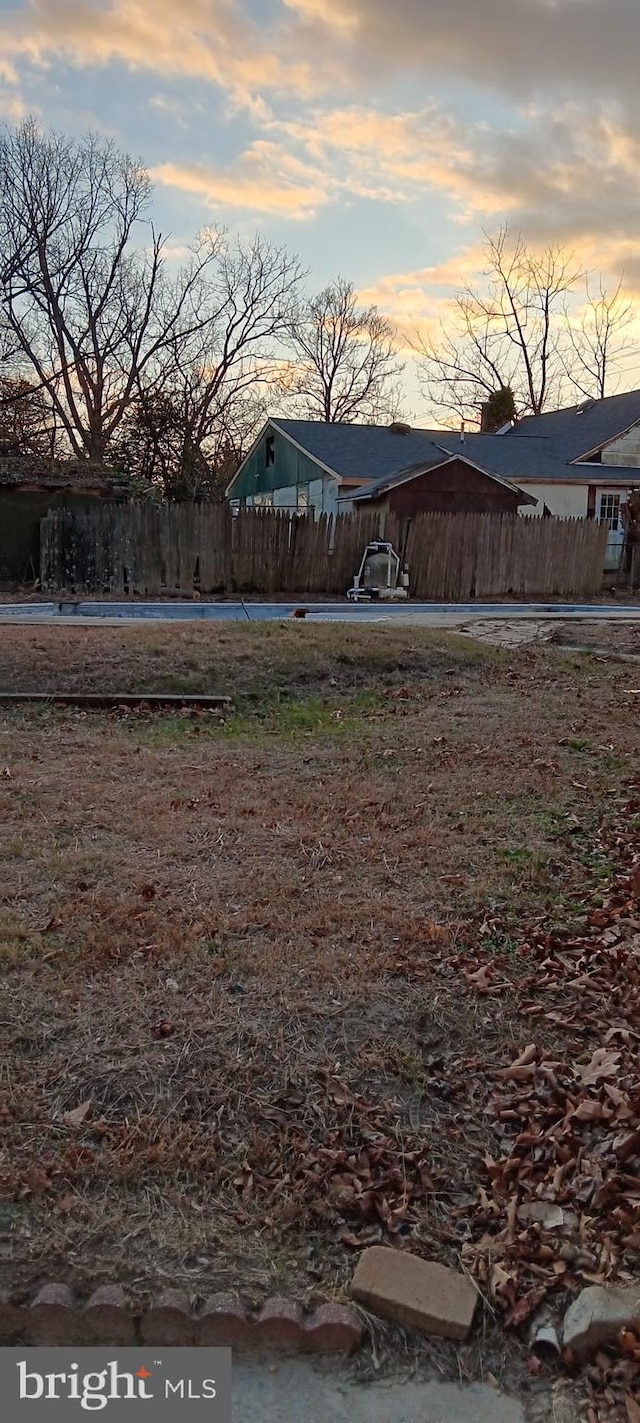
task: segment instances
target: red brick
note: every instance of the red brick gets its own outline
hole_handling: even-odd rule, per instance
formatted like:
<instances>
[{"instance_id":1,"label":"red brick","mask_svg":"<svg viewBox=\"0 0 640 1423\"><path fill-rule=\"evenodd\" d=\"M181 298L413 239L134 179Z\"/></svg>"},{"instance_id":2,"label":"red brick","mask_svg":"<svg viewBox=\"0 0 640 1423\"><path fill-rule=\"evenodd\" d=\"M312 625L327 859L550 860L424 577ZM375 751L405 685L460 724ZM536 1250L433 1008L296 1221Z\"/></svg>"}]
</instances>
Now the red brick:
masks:
<instances>
[{"instance_id":1,"label":"red brick","mask_svg":"<svg viewBox=\"0 0 640 1423\"><path fill-rule=\"evenodd\" d=\"M91 1296L82 1314L86 1343L105 1344L122 1347L135 1344L136 1340L136 1329L135 1322L128 1308L125 1293L119 1285L106 1285L97 1289Z\"/></svg>"},{"instance_id":2,"label":"red brick","mask_svg":"<svg viewBox=\"0 0 640 1423\"><path fill-rule=\"evenodd\" d=\"M351 1295L372 1313L433 1335L458 1340L467 1339L478 1300L476 1288L466 1276L457 1273L438 1263L425 1261L407 1252L376 1246L364 1251L358 1263L351 1288Z\"/></svg>"},{"instance_id":3,"label":"red brick","mask_svg":"<svg viewBox=\"0 0 640 1423\"><path fill-rule=\"evenodd\" d=\"M47 1284L41 1288L27 1314L25 1325L25 1336L34 1344L45 1346L63 1346L69 1344L83 1342L82 1329L79 1325L72 1294L67 1286L60 1284Z\"/></svg>"},{"instance_id":4,"label":"red brick","mask_svg":"<svg viewBox=\"0 0 640 1423\"><path fill-rule=\"evenodd\" d=\"M237 1294L231 1292L215 1294L207 1299L196 1322L196 1342L201 1345L237 1348L245 1346L250 1343L255 1333L255 1327L249 1319Z\"/></svg>"},{"instance_id":5,"label":"red brick","mask_svg":"<svg viewBox=\"0 0 640 1423\"><path fill-rule=\"evenodd\" d=\"M168 1347L179 1347L195 1344L196 1324L190 1308L189 1297L179 1290L167 1289L158 1296L140 1321L140 1333L144 1343Z\"/></svg>"},{"instance_id":6,"label":"red brick","mask_svg":"<svg viewBox=\"0 0 640 1423\"><path fill-rule=\"evenodd\" d=\"M8 1291L0 1290L0 1342L8 1342L24 1333L26 1316L25 1311L13 1304Z\"/></svg>"},{"instance_id":7,"label":"red brick","mask_svg":"<svg viewBox=\"0 0 640 1423\"><path fill-rule=\"evenodd\" d=\"M302 1347L305 1352L322 1353L351 1353L358 1349L362 1341L364 1330L356 1311L348 1307L335 1304L330 1304L317 1307L303 1323Z\"/></svg>"},{"instance_id":8,"label":"red brick","mask_svg":"<svg viewBox=\"0 0 640 1423\"><path fill-rule=\"evenodd\" d=\"M299 1305L290 1300L275 1297L264 1305L256 1322L256 1330L259 1343L278 1350L289 1351L299 1351L303 1346L304 1334L302 1310Z\"/></svg>"}]
</instances>

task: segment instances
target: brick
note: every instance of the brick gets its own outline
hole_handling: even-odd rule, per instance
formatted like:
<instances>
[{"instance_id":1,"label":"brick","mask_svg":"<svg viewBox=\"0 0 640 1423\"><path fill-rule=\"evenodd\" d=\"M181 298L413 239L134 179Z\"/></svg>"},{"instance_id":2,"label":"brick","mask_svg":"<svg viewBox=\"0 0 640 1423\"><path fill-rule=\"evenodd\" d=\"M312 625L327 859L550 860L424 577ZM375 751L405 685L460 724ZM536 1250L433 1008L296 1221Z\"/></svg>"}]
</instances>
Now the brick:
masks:
<instances>
[{"instance_id":1,"label":"brick","mask_svg":"<svg viewBox=\"0 0 640 1423\"><path fill-rule=\"evenodd\" d=\"M145 1344L169 1347L180 1347L194 1344L196 1336L196 1322L191 1312L189 1298L183 1291L168 1289L161 1293L142 1317L140 1323L141 1338Z\"/></svg>"},{"instance_id":2,"label":"brick","mask_svg":"<svg viewBox=\"0 0 640 1423\"><path fill-rule=\"evenodd\" d=\"M303 1322L303 1331L301 1345L305 1352L314 1353L352 1353L360 1347L364 1331L363 1326L355 1310L348 1307L334 1304L319 1306Z\"/></svg>"},{"instance_id":3,"label":"brick","mask_svg":"<svg viewBox=\"0 0 640 1423\"><path fill-rule=\"evenodd\" d=\"M206 1300L200 1315L196 1322L196 1342L201 1345L238 1348L248 1345L254 1336L254 1326L247 1316L239 1297L233 1292L215 1294Z\"/></svg>"},{"instance_id":4,"label":"brick","mask_svg":"<svg viewBox=\"0 0 640 1423\"><path fill-rule=\"evenodd\" d=\"M78 1320L71 1291L66 1285L51 1283L41 1288L27 1313L25 1325L25 1336L34 1344L45 1346L61 1346L80 1342L78 1335Z\"/></svg>"},{"instance_id":5,"label":"brick","mask_svg":"<svg viewBox=\"0 0 640 1423\"><path fill-rule=\"evenodd\" d=\"M8 1342L24 1334L26 1314L22 1309L13 1304L9 1292L5 1290L0 1290L0 1342Z\"/></svg>"},{"instance_id":6,"label":"brick","mask_svg":"<svg viewBox=\"0 0 640 1423\"><path fill-rule=\"evenodd\" d=\"M438 1263L425 1261L407 1252L376 1246L364 1251L359 1260L351 1286L351 1296L373 1313L429 1334L461 1341L467 1339L478 1300L477 1290L469 1279Z\"/></svg>"},{"instance_id":7,"label":"brick","mask_svg":"<svg viewBox=\"0 0 640 1423\"><path fill-rule=\"evenodd\" d=\"M563 1344L576 1361L582 1361L603 1346L616 1343L622 1329L636 1330L640 1329L640 1283L627 1288L616 1289L594 1286L583 1289L567 1311L564 1322Z\"/></svg>"},{"instance_id":8,"label":"brick","mask_svg":"<svg viewBox=\"0 0 640 1423\"><path fill-rule=\"evenodd\" d=\"M293 1301L281 1298L275 1298L264 1304L256 1322L256 1331L260 1345L283 1351L298 1351L302 1347L304 1336L302 1310L300 1306Z\"/></svg>"},{"instance_id":9,"label":"brick","mask_svg":"<svg viewBox=\"0 0 640 1423\"><path fill-rule=\"evenodd\" d=\"M123 1347L136 1344L136 1327L134 1319L129 1311L123 1289L117 1285L106 1285L97 1289L91 1296L82 1314L82 1319L86 1343L105 1344Z\"/></svg>"}]
</instances>

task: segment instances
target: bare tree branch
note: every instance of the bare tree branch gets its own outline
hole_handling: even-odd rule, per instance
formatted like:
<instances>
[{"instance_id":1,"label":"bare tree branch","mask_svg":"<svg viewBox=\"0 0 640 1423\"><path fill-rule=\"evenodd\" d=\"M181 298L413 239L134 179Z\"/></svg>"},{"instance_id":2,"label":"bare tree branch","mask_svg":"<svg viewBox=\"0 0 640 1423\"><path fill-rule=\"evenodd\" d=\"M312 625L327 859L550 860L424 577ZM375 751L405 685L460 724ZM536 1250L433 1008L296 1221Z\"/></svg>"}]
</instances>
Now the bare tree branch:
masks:
<instances>
[{"instance_id":1,"label":"bare tree branch","mask_svg":"<svg viewBox=\"0 0 640 1423\"><path fill-rule=\"evenodd\" d=\"M281 341L290 324L302 273L297 259L258 236L247 245L223 232L210 228L200 235L193 249L198 276L189 300L197 316L188 335L182 328L166 354L159 378L154 382L140 381L136 404L118 447L118 457L128 469L135 467L149 480L160 480L171 495L178 489L190 497L203 497L221 482L223 468L233 474L230 463L265 416L267 394L277 383L282 357Z\"/></svg>"},{"instance_id":2,"label":"bare tree branch","mask_svg":"<svg viewBox=\"0 0 640 1423\"><path fill-rule=\"evenodd\" d=\"M567 296L575 291L583 275L572 254L555 245L538 255L529 248L520 234L512 239L506 225L494 236L486 234L484 248L486 263L482 283L476 287L466 286L453 298L451 322L442 326L438 339L418 339L415 346L421 361L422 386L432 401L458 417L479 421L483 404L495 390L511 388L519 414L538 413L561 400L569 379L565 359L566 338L563 315Z\"/></svg>"},{"instance_id":3,"label":"bare tree branch","mask_svg":"<svg viewBox=\"0 0 640 1423\"><path fill-rule=\"evenodd\" d=\"M54 134L44 136L32 119L17 128L0 130L0 314L16 348L43 388L75 454L102 462L109 444L146 374L150 375L180 331L187 335L200 324L190 299L206 261L195 262L172 284L167 281L164 265L164 239L149 224L150 181L146 171L109 141L90 135L79 143Z\"/></svg>"},{"instance_id":4,"label":"bare tree branch","mask_svg":"<svg viewBox=\"0 0 640 1423\"><path fill-rule=\"evenodd\" d=\"M397 383L403 367L398 363L393 326L372 306L360 309L353 285L339 278L315 297L299 306L290 325L290 338L296 362L287 388L307 417L331 423L359 421L376 423L397 418L401 398Z\"/></svg>"},{"instance_id":5,"label":"bare tree branch","mask_svg":"<svg viewBox=\"0 0 640 1423\"><path fill-rule=\"evenodd\" d=\"M571 382L585 397L602 399L608 394L614 394L619 386L621 359L628 351L635 349L635 343L624 334L634 319L633 303L624 295L622 278L613 291L606 290L601 277L596 287L588 275L585 282L586 294L586 306L577 319L565 306L565 316L568 345L566 356L566 371Z\"/></svg>"}]
</instances>

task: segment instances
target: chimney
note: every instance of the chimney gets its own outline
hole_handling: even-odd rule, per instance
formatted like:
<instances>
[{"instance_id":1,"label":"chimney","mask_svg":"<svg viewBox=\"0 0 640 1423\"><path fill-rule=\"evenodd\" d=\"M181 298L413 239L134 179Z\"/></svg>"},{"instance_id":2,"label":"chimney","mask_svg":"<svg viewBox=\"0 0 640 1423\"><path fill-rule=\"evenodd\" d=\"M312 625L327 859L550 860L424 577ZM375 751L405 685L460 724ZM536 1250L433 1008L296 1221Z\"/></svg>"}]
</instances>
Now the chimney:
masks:
<instances>
[{"instance_id":1,"label":"chimney","mask_svg":"<svg viewBox=\"0 0 640 1423\"><path fill-rule=\"evenodd\" d=\"M460 437L460 444L466 444L465 427L465 423L464 418L461 422Z\"/></svg>"}]
</instances>

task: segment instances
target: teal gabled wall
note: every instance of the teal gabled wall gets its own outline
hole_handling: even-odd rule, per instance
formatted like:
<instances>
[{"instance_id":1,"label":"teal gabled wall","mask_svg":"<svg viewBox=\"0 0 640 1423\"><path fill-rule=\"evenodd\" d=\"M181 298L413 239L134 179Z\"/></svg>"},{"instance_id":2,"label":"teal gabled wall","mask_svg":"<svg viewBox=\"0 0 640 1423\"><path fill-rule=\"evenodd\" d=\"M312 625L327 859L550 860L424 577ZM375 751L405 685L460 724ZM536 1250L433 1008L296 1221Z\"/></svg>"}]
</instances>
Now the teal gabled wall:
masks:
<instances>
[{"instance_id":1,"label":"teal gabled wall","mask_svg":"<svg viewBox=\"0 0 640 1423\"><path fill-rule=\"evenodd\" d=\"M245 465L228 490L228 497L232 500L240 500L286 488L309 484L323 478L323 470L309 457L299 450L274 427L268 425ZM267 466L267 439L273 436L274 444L274 463Z\"/></svg>"}]
</instances>

